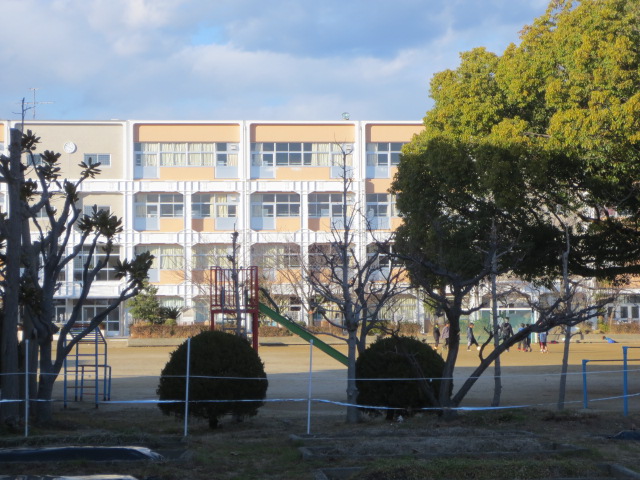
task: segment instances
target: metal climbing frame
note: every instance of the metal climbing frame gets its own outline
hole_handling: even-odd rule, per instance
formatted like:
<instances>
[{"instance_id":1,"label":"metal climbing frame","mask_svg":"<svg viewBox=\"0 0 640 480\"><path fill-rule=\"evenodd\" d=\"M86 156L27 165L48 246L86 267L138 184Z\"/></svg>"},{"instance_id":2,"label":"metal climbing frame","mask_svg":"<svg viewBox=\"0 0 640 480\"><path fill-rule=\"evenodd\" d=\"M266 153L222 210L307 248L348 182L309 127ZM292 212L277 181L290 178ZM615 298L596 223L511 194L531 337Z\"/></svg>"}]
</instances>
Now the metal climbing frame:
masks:
<instances>
[{"instance_id":1,"label":"metal climbing frame","mask_svg":"<svg viewBox=\"0 0 640 480\"><path fill-rule=\"evenodd\" d=\"M111 386L111 367L108 363L108 354L107 343L100 329L96 327L77 343L64 361L64 407L67 408L67 391L72 389L74 393L74 401L82 401L85 390L94 390L95 407L98 407L100 393L103 400L110 400ZM75 338L84 330L83 326L71 329L66 341Z\"/></svg>"},{"instance_id":2,"label":"metal climbing frame","mask_svg":"<svg viewBox=\"0 0 640 480\"><path fill-rule=\"evenodd\" d=\"M210 329L215 331L215 314L227 314L233 316L239 314L251 314L252 343L254 350L258 351L258 320L259 316L258 277L258 266L233 269L217 267L210 267ZM233 275L237 274L237 283Z\"/></svg>"}]
</instances>

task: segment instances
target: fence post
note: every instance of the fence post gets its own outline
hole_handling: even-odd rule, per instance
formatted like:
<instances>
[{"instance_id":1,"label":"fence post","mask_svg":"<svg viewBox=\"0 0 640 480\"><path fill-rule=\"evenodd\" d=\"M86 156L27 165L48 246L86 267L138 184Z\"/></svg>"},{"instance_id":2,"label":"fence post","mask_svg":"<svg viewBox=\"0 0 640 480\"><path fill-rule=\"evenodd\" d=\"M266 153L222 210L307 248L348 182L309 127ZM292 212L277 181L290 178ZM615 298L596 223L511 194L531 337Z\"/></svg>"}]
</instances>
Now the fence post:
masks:
<instances>
[{"instance_id":1,"label":"fence post","mask_svg":"<svg viewBox=\"0 0 640 480\"><path fill-rule=\"evenodd\" d=\"M588 408L588 401L587 380L587 364L589 360L583 359L582 362L583 387L583 408L586 409Z\"/></svg>"},{"instance_id":2,"label":"fence post","mask_svg":"<svg viewBox=\"0 0 640 480\"><path fill-rule=\"evenodd\" d=\"M308 392L308 398L307 421L307 435L311 434L310 433L311 413L312 382L313 348L313 339L310 339L309 369Z\"/></svg>"},{"instance_id":3,"label":"fence post","mask_svg":"<svg viewBox=\"0 0 640 480\"><path fill-rule=\"evenodd\" d=\"M186 363L185 390L185 402L184 425L184 437L187 437L188 433L188 426L189 404L189 395L190 373L190 356L191 336L187 340L187 359Z\"/></svg>"},{"instance_id":4,"label":"fence post","mask_svg":"<svg viewBox=\"0 0 640 480\"><path fill-rule=\"evenodd\" d=\"M623 345L623 406L623 414L625 417L628 416L628 362L627 351L629 347Z\"/></svg>"},{"instance_id":5,"label":"fence post","mask_svg":"<svg viewBox=\"0 0 640 480\"><path fill-rule=\"evenodd\" d=\"M24 419L25 424L24 429L24 436L28 438L29 432L29 399L30 395L29 390L29 347L29 339L25 339L25 396Z\"/></svg>"}]
</instances>

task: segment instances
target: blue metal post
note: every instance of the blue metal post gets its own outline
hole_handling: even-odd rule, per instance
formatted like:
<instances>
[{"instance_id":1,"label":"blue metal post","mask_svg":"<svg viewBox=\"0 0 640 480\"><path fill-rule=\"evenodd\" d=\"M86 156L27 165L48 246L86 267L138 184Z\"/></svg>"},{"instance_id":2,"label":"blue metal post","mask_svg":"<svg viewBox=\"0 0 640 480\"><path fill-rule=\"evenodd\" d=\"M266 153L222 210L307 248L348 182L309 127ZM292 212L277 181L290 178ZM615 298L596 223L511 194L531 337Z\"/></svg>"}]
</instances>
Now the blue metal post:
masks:
<instances>
[{"instance_id":1,"label":"blue metal post","mask_svg":"<svg viewBox=\"0 0 640 480\"><path fill-rule=\"evenodd\" d=\"M583 387L583 408L586 409L588 408L588 404L587 381L587 363L590 361L587 359L583 359L582 362Z\"/></svg>"},{"instance_id":2,"label":"blue metal post","mask_svg":"<svg viewBox=\"0 0 640 480\"><path fill-rule=\"evenodd\" d=\"M627 354L628 346L623 346L623 415L628 417L628 359Z\"/></svg>"}]
</instances>

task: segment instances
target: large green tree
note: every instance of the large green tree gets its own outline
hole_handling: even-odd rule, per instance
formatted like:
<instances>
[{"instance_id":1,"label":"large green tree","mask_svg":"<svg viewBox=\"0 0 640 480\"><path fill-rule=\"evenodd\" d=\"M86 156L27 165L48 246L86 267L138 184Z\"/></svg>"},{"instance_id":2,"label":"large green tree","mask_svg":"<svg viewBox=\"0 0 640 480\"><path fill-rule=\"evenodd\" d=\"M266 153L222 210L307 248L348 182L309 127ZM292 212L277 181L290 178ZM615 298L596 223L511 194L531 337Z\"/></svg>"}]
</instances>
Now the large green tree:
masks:
<instances>
[{"instance_id":1,"label":"large green tree","mask_svg":"<svg viewBox=\"0 0 640 480\"><path fill-rule=\"evenodd\" d=\"M637 240L640 200L637 182L640 172L640 16L639 3L626 0L553 0L544 14L523 30L520 45L510 45L501 57L480 48L462 54L460 67L437 74L430 85L435 107L425 116L425 131L415 143L414 150L423 147L431 138L443 136L465 140L472 143L523 149L531 154L546 152L531 159L532 192L550 207L574 212L581 223L570 231L572 251L569 261L572 272L588 276L615 278L640 271L636 259L640 253L640 244ZM517 179L507 170L507 186ZM612 216L611 212L624 213L624 217Z\"/></svg>"},{"instance_id":2,"label":"large green tree","mask_svg":"<svg viewBox=\"0 0 640 480\"><path fill-rule=\"evenodd\" d=\"M480 47L462 54L460 67L435 74L430 87L435 107L425 115L425 130L407 146L393 186L405 224L398 231L397 249L402 252L415 282L440 303L452 324L453 347L448 354L445 374L453 373L457 351L457 336L464 294L493 273L511 271L531 279L560 277L563 267L571 274L621 281L627 275L640 273L637 260L640 246L640 192L637 181L640 165L640 39L638 3L621 0L552 1L545 13L522 31L520 45L510 45L501 57ZM533 331L555 324L571 325L593 313L591 308L562 314L564 299L543 315ZM454 406L461 400L460 393L442 402ZM507 346L503 345L482 361L482 365Z\"/></svg>"}]
</instances>

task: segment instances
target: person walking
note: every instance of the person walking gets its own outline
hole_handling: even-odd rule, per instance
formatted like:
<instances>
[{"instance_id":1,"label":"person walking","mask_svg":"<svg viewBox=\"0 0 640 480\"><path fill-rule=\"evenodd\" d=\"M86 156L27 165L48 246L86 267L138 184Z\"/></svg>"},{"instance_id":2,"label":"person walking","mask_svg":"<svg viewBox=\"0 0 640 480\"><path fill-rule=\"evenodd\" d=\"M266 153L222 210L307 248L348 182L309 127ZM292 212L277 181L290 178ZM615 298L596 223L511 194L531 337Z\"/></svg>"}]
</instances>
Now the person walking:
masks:
<instances>
[{"instance_id":1,"label":"person walking","mask_svg":"<svg viewBox=\"0 0 640 480\"><path fill-rule=\"evenodd\" d=\"M539 341L540 349L541 353L548 353L547 342L547 333L548 332L544 331L539 333Z\"/></svg>"},{"instance_id":2,"label":"person walking","mask_svg":"<svg viewBox=\"0 0 640 480\"><path fill-rule=\"evenodd\" d=\"M518 343L518 351L527 351L526 342L526 337L523 337ZM518 333L519 333L525 329L525 324L523 323L521 323Z\"/></svg>"},{"instance_id":3,"label":"person walking","mask_svg":"<svg viewBox=\"0 0 640 480\"><path fill-rule=\"evenodd\" d=\"M467 350L468 352L473 344L477 347L477 350L480 350L480 347L474 335L473 328L475 323L471 322L468 324L467 333Z\"/></svg>"},{"instance_id":4,"label":"person walking","mask_svg":"<svg viewBox=\"0 0 640 480\"><path fill-rule=\"evenodd\" d=\"M442 330L441 337L441 338L443 342L443 349L449 347L449 343L450 327L449 322L446 322Z\"/></svg>"},{"instance_id":5,"label":"person walking","mask_svg":"<svg viewBox=\"0 0 640 480\"><path fill-rule=\"evenodd\" d=\"M432 335L433 335L435 345L435 349L438 349L440 340L441 334L439 327L437 323L435 323L433 329Z\"/></svg>"},{"instance_id":6,"label":"person walking","mask_svg":"<svg viewBox=\"0 0 640 480\"><path fill-rule=\"evenodd\" d=\"M502 325L501 330L501 337L503 341L504 342L508 340L513 334L514 333L508 317L506 317ZM506 351L509 352L509 348L507 348Z\"/></svg>"}]
</instances>

